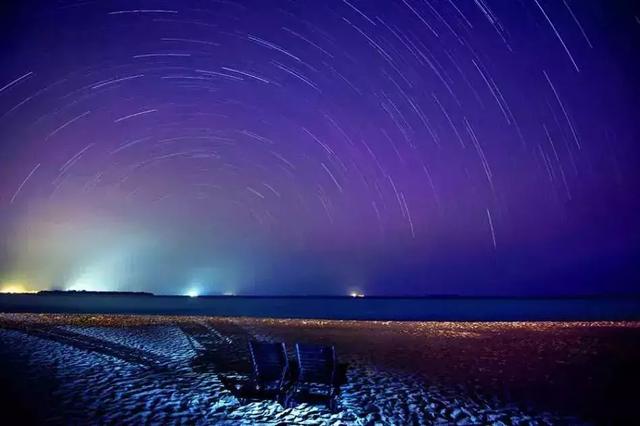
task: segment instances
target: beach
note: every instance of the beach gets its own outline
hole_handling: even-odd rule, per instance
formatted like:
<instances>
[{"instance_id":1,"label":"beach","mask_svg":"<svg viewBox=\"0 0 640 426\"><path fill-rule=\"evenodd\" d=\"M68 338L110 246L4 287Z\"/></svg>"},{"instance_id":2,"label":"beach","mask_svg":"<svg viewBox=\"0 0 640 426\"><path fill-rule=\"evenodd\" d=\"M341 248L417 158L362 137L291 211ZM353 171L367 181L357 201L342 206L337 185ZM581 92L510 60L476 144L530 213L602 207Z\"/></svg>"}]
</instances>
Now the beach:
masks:
<instances>
[{"instance_id":1,"label":"beach","mask_svg":"<svg viewBox=\"0 0 640 426\"><path fill-rule=\"evenodd\" d=\"M498 425L623 423L637 417L633 394L625 391L639 380L640 322L425 322L259 319L254 318L155 315L21 314L0 314L0 376L4 411L20 416L25 423L68 424L286 424L316 425L493 424ZM334 344L340 361L348 364L347 383L342 387L336 414L322 406L301 405L286 409L271 401L241 405L220 382L220 375L246 376L250 371L247 346L248 340L284 341L291 350L295 342Z\"/></svg>"}]
</instances>

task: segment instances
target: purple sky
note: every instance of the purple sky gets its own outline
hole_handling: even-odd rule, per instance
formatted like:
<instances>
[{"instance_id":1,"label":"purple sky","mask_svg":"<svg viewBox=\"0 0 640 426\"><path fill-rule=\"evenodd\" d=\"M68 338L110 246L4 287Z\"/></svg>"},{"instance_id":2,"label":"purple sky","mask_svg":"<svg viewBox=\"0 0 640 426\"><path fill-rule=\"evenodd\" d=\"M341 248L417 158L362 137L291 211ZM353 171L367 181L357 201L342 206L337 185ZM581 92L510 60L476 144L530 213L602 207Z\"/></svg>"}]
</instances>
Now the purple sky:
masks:
<instances>
[{"instance_id":1,"label":"purple sky","mask_svg":"<svg viewBox=\"0 0 640 426\"><path fill-rule=\"evenodd\" d=\"M370 294L562 294L639 291L639 146L640 7L633 1L522 0L270 1L67 1L15 2L0 9L0 58L0 280L25 282L30 288L145 290L161 293L183 293L189 287L205 293Z\"/></svg>"}]
</instances>

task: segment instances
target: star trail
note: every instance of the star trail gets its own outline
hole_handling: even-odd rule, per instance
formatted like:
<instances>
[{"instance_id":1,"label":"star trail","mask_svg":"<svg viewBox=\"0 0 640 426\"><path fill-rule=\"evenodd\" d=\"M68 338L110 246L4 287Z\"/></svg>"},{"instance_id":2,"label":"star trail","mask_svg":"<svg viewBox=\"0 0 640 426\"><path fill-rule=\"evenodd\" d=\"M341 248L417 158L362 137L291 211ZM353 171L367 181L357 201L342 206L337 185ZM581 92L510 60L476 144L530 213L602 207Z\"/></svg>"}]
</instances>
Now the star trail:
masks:
<instances>
[{"instance_id":1,"label":"star trail","mask_svg":"<svg viewBox=\"0 0 640 426\"><path fill-rule=\"evenodd\" d=\"M522 0L256 1L31 1L2 6L0 90L0 230L4 236L0 258L0 280L24 281L34 288L141 290L179 294L196 287L201 293L292 294L347 294L355 287L367 294L565 294L637 290L638 235L638 159L640 10L635 2Z\"/></svg>"}]
</instances>

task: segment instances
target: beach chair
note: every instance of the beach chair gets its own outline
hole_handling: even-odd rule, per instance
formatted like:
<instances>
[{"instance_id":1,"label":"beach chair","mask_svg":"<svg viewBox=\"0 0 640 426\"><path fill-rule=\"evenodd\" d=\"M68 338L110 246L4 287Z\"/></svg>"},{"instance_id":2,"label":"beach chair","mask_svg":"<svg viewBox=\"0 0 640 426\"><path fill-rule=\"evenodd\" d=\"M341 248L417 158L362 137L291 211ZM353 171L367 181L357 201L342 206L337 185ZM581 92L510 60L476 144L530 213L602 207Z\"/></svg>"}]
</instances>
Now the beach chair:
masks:
<instances>
[{"instance_id":1,"label":"beach chair","mask_svg":"<svg viewBox=\"0 0 640 426\"><path fill-rule=\"evenodd\" d=\"M287 399L287 406L292 406L301 402L312 403L325 403L334 413L337 409L340 386L345 380L346 365L338 364L334 346L302 344L297 343L295 347L297 365L296 366L295 378Z\"/></svg>"},{"instance_id":2,"label":"beach chair","mask_svg":"<svg viewBox=\"0 0 640 426\"><path fill-rule=\"evenodd\" d=\"M289 380L289 364L284 343L274 343L251 341L249 345L249 351L251 356L252 374L249 380L237 382L227 377L221 376L221 380L241 404L259 400L275 400L285 407Z\"/></svg>"}]
</instances>

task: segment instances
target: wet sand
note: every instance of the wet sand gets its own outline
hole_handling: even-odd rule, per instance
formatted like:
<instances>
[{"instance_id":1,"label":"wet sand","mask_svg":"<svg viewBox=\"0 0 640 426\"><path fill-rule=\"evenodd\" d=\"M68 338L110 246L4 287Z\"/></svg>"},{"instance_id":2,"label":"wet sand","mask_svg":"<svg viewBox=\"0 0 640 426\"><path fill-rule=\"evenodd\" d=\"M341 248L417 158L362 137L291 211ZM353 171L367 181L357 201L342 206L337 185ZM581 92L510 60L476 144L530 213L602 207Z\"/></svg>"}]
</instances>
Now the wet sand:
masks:
<instances>
[{"instance_id":1,"label":"wet sand","mask_svg":"<svg viewBox=\"0 0 640 426\"><path fill-rule=\"evenodd\" d=\"M96 315L0 314L0 380L4 413L20 415L25 423L69 424L74 423L131 424L160 423L185 424L501 424L626 424L637 417L634 389L640 378L640 322L524 323L386 322L251 319L245 318ZM348 362L348 383L342 388L339 413L332 413L322 406L301 406L285 410L275 403L265 402L241 406L221 384L219 374L248 374L246 343L250 339L293 342L334 343L341 362Z\"/></svg>"}]
</instances>

